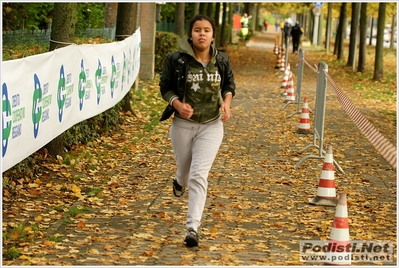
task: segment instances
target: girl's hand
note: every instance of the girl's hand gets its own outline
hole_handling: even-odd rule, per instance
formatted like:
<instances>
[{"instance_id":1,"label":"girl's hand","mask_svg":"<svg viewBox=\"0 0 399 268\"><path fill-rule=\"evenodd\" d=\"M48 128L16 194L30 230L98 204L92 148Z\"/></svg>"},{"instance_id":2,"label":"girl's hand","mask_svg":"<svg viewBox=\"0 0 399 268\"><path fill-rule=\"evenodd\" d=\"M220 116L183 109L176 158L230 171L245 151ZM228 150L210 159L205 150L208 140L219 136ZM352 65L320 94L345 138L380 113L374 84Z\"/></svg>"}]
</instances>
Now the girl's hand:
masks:
<instances>
[{"instance_id":1,"label":"girl's hand","mask_svg":"<svg viewBox=\"0 0 399 268\"><path fill-rule=\"evenodd\" d=\"M221 118L221 119L222 122L226 122L230 119L231 115L230 109L230 105L227 105L224 101L221 106L221 110L223 114Z\"/></svg>"},{"instance_id":2,"label":"girl's hand","mask_svg":"<svg viewBox=\"0 0 399 268\"><path fill-rule=\"evenodd\" d=\"M192 117L194 111L192 107L187 103L185 103L179 102L181 101L177 99L173 101L173 105L175 109L179 112L180 116L181 116L186 119L188 119Z\"/></svg>"}]
</instances>

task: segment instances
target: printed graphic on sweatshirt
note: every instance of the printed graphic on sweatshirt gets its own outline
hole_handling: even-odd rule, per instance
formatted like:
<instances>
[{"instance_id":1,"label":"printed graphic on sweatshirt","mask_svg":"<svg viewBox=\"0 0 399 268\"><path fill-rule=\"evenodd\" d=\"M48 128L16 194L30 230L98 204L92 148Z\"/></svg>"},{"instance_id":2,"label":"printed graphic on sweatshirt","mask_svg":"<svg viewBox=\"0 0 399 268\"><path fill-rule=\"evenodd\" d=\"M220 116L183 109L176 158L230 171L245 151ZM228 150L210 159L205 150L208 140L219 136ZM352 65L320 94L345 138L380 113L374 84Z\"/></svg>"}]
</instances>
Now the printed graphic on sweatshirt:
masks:
<instances>
[{"instance_id":1,"label":"printed graphic on sweatshirt","mask_svg":"<svg viewBox=\"0 0 399 268\"><path fill-rule=\"evenodd\" d=\"M192 90L196 92L202 88L205 89L206 87L210 87L219 86L221 79L221 77L217 69L213 72L209 72L206 68L202 70L189 70L188 73L187 79L187 83L192 83L191 88Z\"/></svg>"}]
</instances>

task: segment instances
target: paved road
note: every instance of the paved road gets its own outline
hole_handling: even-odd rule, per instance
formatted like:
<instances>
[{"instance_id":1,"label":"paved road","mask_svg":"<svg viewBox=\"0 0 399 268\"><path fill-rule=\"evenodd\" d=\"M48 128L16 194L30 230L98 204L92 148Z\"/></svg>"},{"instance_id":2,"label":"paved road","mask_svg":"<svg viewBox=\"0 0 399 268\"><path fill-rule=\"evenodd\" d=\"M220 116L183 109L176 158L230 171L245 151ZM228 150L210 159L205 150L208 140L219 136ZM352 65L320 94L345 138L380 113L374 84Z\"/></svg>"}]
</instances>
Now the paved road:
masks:
<instances>
[{"instance_id":1,"label":"paved road","mask_svg":"<svg viewBox=\"0 0 399 268\"><path fill-rule=\"evenodd\" d=\"M234 62L237 85L237 95L233 103L233 117L226 125L224 142L210 175L208 196L200 234L200 247L189 249L183 245L184 225L187 208L187 195L179 199L172 195L171 181L175 169L170 144L161 144L150 151L143 150L144 146L137 145L133 157L128 154L121 158L121 164L109 172L109 178L117 178L117 187L110 187L108 192L103 193L104 199L88 199L75 205L90 206L90 211L68 223L62 220L51 226L47 237L61 237L63 242L51 243L40 240L36 244L25 249L26 259L18 260L16 264L34 263L38 265L81 265L85 266L106 265L143 265L147 266L180 265L237 265L307 265L299 261L299 240L326 240L330 232L335 208L308 205L308 199L315 196L323 160L309 160L297 170L294 166L307 152L301 155L297 152L312 142L312 136L295 134L299 116L287 118L297 108L290 106L284 111L280 85L281 79L274 68L276 58L272 51L275 38L275 33L260 33L247 44L245 58L253 65L239 66ZM396 239L396 174L358 131L337 104L333 104L329 110L326 125L326 142L334 144L334 156L345 170L346 176L336 172L337 192L344 191L348 193L351 239ZM309 95L315 92L315 79L307 79L305 85ZM165 131L160 137L166 138L168 121L164 126ZM294 67L296 55L289 55ZM342 131L342 125L349 126L350 131Z\"/></svg>"}]
</instances>

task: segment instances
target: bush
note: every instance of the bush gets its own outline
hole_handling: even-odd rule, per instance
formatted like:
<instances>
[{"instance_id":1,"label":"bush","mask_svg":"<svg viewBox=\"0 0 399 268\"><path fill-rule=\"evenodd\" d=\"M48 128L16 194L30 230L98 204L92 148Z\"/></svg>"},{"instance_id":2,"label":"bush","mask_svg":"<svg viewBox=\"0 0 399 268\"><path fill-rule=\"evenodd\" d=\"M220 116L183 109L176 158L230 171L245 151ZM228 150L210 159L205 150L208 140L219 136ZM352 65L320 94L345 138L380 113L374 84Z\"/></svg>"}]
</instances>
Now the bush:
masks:
<instances>
[{"instance_id":1,"label":"bush","mask_svg":"<svg viewBox=\"0 0 399 268\"><path fill-rule=\"evenodd\" d=\"M96 139L103 135L107 134L111 131L119 131L123 119L118 115L121 110L121 103L123 100L118 104L106 111L94 117L90 118L75 125L70 128L64 132L64 144L67 148L73 145L80 144L85 144Z\"/></svg>"},{"instance_id":2,"label":"bush","mask_svg":"<svg viewBox=\"0 0 399 268\"><path fill-rule=\"evenodd\" d=\"M157 73L161 73L163 64L166 57L170 53L178 51L178 41L180 38L177 34L169 32L158 32L157 30L156 34L155 45L155 72Z\"/></svg>"}]
</instances>

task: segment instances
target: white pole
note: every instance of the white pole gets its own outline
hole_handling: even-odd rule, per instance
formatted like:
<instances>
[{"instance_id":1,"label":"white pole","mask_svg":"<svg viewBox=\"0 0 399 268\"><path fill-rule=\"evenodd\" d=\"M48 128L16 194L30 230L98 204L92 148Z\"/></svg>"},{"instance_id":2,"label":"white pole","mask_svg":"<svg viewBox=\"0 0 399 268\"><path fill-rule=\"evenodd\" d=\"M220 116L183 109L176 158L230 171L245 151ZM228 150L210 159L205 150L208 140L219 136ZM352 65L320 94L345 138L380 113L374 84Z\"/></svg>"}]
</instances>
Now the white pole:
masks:
<instances>
[{"instance_id":1,"label":"white pole","mask_svg":"<svg viewBox=\"0 0 399 268\"><path fill-rule=\"evenodd\" d=\"M317 39L318 29L319 19L319 15L315 15L315 20L313 34L313 45L317 45Z\"/></svg>"}]
</instances>

